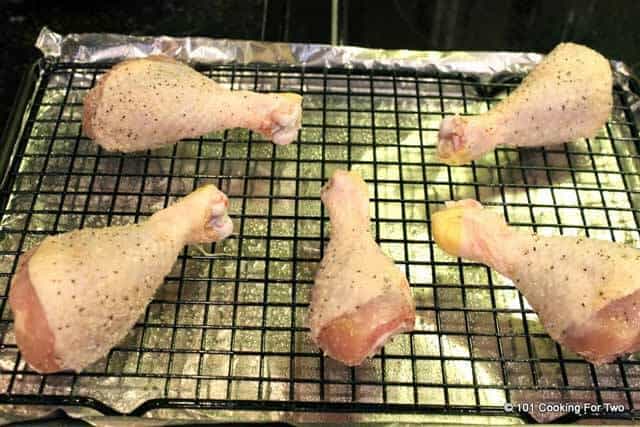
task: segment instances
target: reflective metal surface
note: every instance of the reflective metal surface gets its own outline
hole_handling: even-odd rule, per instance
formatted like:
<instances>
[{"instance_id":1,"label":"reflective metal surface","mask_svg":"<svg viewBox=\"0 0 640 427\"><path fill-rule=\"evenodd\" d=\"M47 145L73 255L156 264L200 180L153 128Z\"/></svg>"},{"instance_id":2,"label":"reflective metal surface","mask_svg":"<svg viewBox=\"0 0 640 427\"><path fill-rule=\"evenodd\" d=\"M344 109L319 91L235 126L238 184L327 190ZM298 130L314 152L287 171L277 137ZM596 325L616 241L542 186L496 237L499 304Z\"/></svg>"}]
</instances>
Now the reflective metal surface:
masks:
<instances>
[{"instance_id":1,"label":"reflective metal surface","mask_svg":"<svg viewBox=\"0 0 640 427\"><path fill-rule=\"evenodd\" d=\"M459 75L432 75L427 71L476 73L487 80L495 73L525 71L540 59L540 55L483 53L383 52L360 49L195 39L141 38L113 35L57 35L44 29L37 45L48 55L76 65L53 66L28 120L23 151L13 160L16 168L9 202L1 217L0 272L5 293L19 253L26 251L50 233L138 221L201 184L212 182L228 193L238 236L211 247L187 247L144 316L124 341L107 356L78 375L39 376L18 359L8 306L4 304L0 361L0 391L12 395L91 397L125 414L154 399L226 402L254 401L267 404L310 403L331 413L332 405L369 405L367 413L332 416L340 421L373 421L384 418L388 408L483 413L500 412L508 402L618 402L631 411L640 390L639 366L635 358L595 368L553 342L510 281L483 266L450 257L432 243L428 216L448 200L472 197L504 213L513 225L535 228L541 234L580 234L638 245L638 134L631 106L638 100L626 87L617 87L614 114L595 138L553 147L529 149L502 148L467 166L450 168L438 162L435 150L437 130L444 114L479 114L500 100L516 83L479 83ZM207 65L205 73L228 88L267 91L294 91L304 95L303 125L297 143L278 147L243 129L215 133L150 152L127 155L104 152L81 134L82 97L105 69L93 63L162 52ZM418 306L417 331L396 337L378 356L351 370L322 356L311 342L305 322L313 276L327 237L328 220L319 200L319 188L337 167L358 170L370 185L372 230L383 248L407 274ZM302 420L310 416L296 411L247 412L260 419ZM339 67L331 72L308 71L288 65ZM615 63L617 81L625 83L624 65ZM561 414L532 413L545 421ZM205 412L188 410L189 415L206 417Z\"/></svg>"}]
</instances>

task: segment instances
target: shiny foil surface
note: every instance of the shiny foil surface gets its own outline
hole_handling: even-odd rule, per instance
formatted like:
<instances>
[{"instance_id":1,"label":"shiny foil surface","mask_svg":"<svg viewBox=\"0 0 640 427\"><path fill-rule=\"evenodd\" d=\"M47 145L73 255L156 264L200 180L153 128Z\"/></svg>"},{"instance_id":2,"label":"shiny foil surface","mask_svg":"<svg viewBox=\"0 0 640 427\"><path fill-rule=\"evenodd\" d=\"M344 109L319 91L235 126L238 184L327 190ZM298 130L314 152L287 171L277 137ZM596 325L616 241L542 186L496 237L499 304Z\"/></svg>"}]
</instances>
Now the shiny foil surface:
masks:
<instances>
[{"instance_id":1,"label":"shiny foil surface","mask_svg":"<svg viewBox=\"0 0 640 427\"><path fill-rule=\"evenodd\" d=\"M541 59L541 55L522 53L385 51L347 47L243 41L94 34L60 36L44 28L36 44L52 64L25 119L24 152L14 156L15 176L1 224L0 283L6 296L18 255L39 243L48 233L137 222L202 184L214 183L229 195L236 236L215 245L186 247L139 323L111 353L79 374L37 375L18 357L8 304L3 304L0 361L0 393L89 397L126 414L155 398L215 401L366 403L378 408L367 413L340 414L263 411L242 411L242 420L331 421L398 421L384 412L387 405L443 413L474 409L476 414L502 412L505 405L521 402L607 402L629 406L640 397L640 369L635 356L596 368L553 342L546 334L535 314L509 280L483 266L451 257L434 245L428 217L448 200L474 198L506 215L509 223L547 235L584 235L638 246L638 206L637 97L631 90L625 64L612 62L617 82L613 115L595 137L557 146L526 149L501 148L468 166L449 167L440 163L434 150L440 121L446 114L482 114L518 84L503 77L523 74ZM82 98L105 70L102 64L161 52L195 64L207 75L230 89L297 92L304 96L303 125L296 143L278 147L243 129L217 132L156 150L125 155L103 151L81 134ZM306 317L313 277L328 236L329 221L319 199L320 188L337 168L358 170L369 185L371 229L383 249L408 276L419 312L415 332L394 337L377 356L353 370L322 356L309 338ZM146 416L166 418L183 417L226 420L233 416L223 410L156 410ZM517 414L504 412L505 417L463 419L475 423L518 423ZM451 422L448 416L406 415L407 422ZM549 420L563 413L532 413L537 420Z\"/></svg>"}]
</instances>

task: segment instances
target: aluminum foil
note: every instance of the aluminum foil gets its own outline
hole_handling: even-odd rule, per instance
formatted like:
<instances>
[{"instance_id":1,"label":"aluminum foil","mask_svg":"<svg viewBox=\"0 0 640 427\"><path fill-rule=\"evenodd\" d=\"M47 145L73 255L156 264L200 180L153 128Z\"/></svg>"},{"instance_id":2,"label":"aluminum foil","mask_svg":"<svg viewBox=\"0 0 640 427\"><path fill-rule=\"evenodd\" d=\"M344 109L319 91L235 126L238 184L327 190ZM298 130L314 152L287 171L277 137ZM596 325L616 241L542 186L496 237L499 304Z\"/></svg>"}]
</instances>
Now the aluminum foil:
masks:
<instances>
[{"instance_id":1,"label":"aluminum foil","mask_svg":"<svg viewBox=\"0 0 640 427\"><path fill-rule=\"evenodd\" d=\"M114 34L71 34L63 36L44 27L35 44L45 55L65 62L88 63L116 62L130 58L143 57L154 54L164 54L188 63L211 64L275 64L283 66L336 67L375 69L400 69L433 70L470 73L489 76L501 72L517 73L528 69L541 59L542 55L530 53L464 52L433 52L402 50L386 50L316 44L282 43L190 37L179 38L169 37L144 37Z\"/></svg>"},{"instance_id":2,"label":"aluminum foil","mask_svg":"<svg viewBox=\"0 0 640 427\"><path fill-rule=\"evenodd\" d=\"M138 36L98 33L59 35L45 26L41 31L35 45L45 56L65 62L82 63L109 63L156 54L164 54L188 63L209 64L275 64L283 66L332 67L379 70L390 69L468 73L480 77L491 78L501 73L518 74L528 71L545 56L538 53L482 51L425 51L373 49L349 46L335 46L322 44L282 43L197 37ZM623 75L629 75L629 69L621 61L611 61L614 68Z\"/></svg>"},{"instance_id":3,"label":"aluminum foil","mask_svg":"<svg viewBox=\"0 0 640 427\"><path fill-rule=\"evenodd\" d=\"M141 37L107 34L58 35L44 28L36 44L50 60L73 63L107 63L161 52L200 65L276 63L286 70L279 77L267 71L231 71L213 67L210 76L229 88L292 91L304 94L303 126L296 144L277 147L244 130L217 132L148 153L123 155L103 152L81 134L82 98L96 77L91 70L63 68L50 76L41 103L33 106L35 119L2 224L0 273L13 272L17 255L38 243L46 233L108 224L107 212L115 212L111 224L135 222L138 206L143 217L167 205L175 194L186 194L197 186L211 181L228 194L239 239L229 239L210 248L189 247L134 330L110 354L78 376L64 374L46 377L36 375L18 359L12 329L3 330L0 357L0 392L93 397L125 414L152 398L261 400L266 401L336 402L389 403L463 407L479 405L496 409L517 402L594 402L597 396L588 387L593 370L601 386L622 387L619 369L626 369L627 387L640 388L640 376L634 366L614 365L592 368L545 337L536 315L520 313L521 299L508 280L482 266L463 264L433 246L426 215L444 201L472 197L504 211L510 221L546 234L580 234L639 245L636 196L620 197L625 188L637 188L637 154L625 112L618 104L609 122L594 139L575 141L566 146L523 150L501 149L477 161L477 168L450 168L437 162L434 141L442 114L486 112L488 103L457 77L449 80L352 76L304 72L286 66L345 67L376 70L397 68L465 73L487 80L528 71L542 56L526 53L385 51L347 47L191 38ZM384 249L408 275L419 310L415 334L399 336L384 348L385 358L376 357L353 371L320 356L304 328L309 294L328 223L320 219L319 188L337 167L358 170L370 184L372 228ZM242 412L244 420L282 420L298 422L327 419L327 414ZM148 416L164 418L182 417L224 420L238 412L183 410L154 410ZM637 97L630 91L627 68L620 62L611 62L627 103L635 105ZM333 414L332 421L389 421L390 417L368 414ZM563 381L587 388L583 391L537 392L531 388L559 386ZM624 391L603 392L602 399L611 403L625 402ZM451 422L447 417L410 418L406 421ZM484 416L460 421L488 424ZM519 419L500 417L494 422L515 423ZM545 421L559 414L533 414ZM509 361L499 362L498 346ZM567 364L555 363L559 350ZM11 318L6 304L1 317ZM536 334L528 342L524 332ZM352 377L356 385L343 384Z\"/></svg>"}]
</instances>

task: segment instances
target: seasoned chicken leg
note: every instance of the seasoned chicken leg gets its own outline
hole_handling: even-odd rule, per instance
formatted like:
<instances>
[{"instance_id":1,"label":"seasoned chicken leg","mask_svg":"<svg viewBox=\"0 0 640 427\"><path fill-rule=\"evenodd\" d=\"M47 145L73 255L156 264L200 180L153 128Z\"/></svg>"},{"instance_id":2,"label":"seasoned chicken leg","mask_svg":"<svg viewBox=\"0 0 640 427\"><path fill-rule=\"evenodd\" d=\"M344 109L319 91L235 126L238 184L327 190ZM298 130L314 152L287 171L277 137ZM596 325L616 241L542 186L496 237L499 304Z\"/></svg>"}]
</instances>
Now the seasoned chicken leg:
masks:
<instances>
[{"instance_id":1,"label":"seasoned chicken leg","mask_svg":"<svg viewBox=\"0 0 640 427\"><path fill-rule=\"evenodd\" d=\"M463 117L457 115L445 118L441 123L437 151L442 162L454 165L467 163L504 144L515 146L538 146L564 143L580 137L591 137L604 125L612 110L612 74L608 61L598 53L587 47L571 43L562 43L550 52L529 74L515 91L488 112L477 116Z\"/></svg>"},{"instance_id":2,"label":"seasoned chicken leg","mask_svg":"<svg viewBox=\"0 0 640 427\"><path fill-rule=\"evenodd\" d=\"M321 198L329 212L331 224L330 240L315 277L309 319L312 339L329 356L350 366L360 365L366 357L373 355L393 334L413 330L415 319L415 306L406 277L382 251L373 238L369 229L367 185L357 173L337 170L321 192Z\"/></svg>"},{"instance_id":3,"label":"seasoned chicken leg","mask_svg":"<svg viewBox=\"0 0 640 427\"><path fill-rule=\"evenodd\" d=\"M151 56L144 59L127 60L115 66L101 78L95 87L89 91L84 100L83 126L84 132L107 150L129 152L155 148L168 144L172 144L183 138L192 138L214 131L237 127L249 128L262 134L277 144L288 144L295 139L301 124L301 96L292 93L264 94L247 91L230 91L186 65L169 58L160 56Z\"/></svg>"},{"instance_id":4,"label":"seasoned chicken leg","mask_svg":"<svg viewBox=\"0 0 640 427\"><path fill-rule=\"evenodd\" d=\"M619 355L640 350L640 250L608 241L566 236L544 237L508 226L501 215L485 209L476 201L466 200L448 204L446 209L432 215L432 228L436 243L448 253L484 263L511 279L539 315L541 321L552 338L589 361L598 364L612 361Z\"/></svg>"},{"instance_id":5,"label":"seasoned chicken leg","mask_svg":"<svg viewBox=\"0 0 640 427\"><path fill-rule=\"evenodd\" d=\"M227 214L228 198L212 184L201 188L169 207L154 214L145 223L95 229L87 228L47 237L40 245L22 255L10 288L9 301L14 317L14 325L17 343L25 360L38 372L45 373L67 370L79 371L103 356L125 336L143 312L157 289L171 269L184 244L218 241L232 233L232 223Z\"/></svg>"}]
</instances>

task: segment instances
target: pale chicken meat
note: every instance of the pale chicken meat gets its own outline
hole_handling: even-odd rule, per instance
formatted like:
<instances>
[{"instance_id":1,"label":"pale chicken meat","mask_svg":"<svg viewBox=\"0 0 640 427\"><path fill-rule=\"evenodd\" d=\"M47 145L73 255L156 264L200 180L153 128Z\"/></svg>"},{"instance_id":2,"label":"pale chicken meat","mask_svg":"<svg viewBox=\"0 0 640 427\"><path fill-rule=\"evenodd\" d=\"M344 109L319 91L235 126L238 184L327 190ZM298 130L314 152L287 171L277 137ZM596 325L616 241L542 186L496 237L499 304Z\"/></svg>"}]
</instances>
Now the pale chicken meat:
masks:
<instances>
[{"instance_id":1,"label":"pale chicken meat","mask_svg":"<svg viewBox=\"0 0 640 427\"><path fill-rule=\"evenodd\" d=\"M357 173L337 170L321 191L321 199L329 213L331 228L329 242L315 278L310 307L309 322L312 339L328 356L350 366L360 365L367 357L372 356L392 335L413 330L415 321L415 305L406 277L376 243L369 229L369 205L367 185Z\"/></svg>"},{"instance_id":2,"label":"pale chicken meat","mask_svg":"<svg viewBox=\"0 0 640 427\"><path fill-rule=\"evenodd\" d=\"M609 63L602 55L587 47L572 43L562 43L555 48L530 72L513 92L488 112L474 116L451 116L444 119L440 125L437 150L440 159L447 164L456 165L467 163L504 144L523 147L559 144L583 137L592 137L603 127L612 110L612 75Z\"/></svg>"},{"instance_id":3,"label":"pale chicken meat","mask_svg":"<svg viewBox=\"0 0 640 427\"><path fill-rule=\"evenodd\" d=\"M85 134L107 150L129 152L151 149L177 142L181 139L198 137L210 132L239 127L246 128L258 132L278 144L288 144L295 140L301 124L302 108L302 97L292 93L259 93L243 90L229 90L186 65L164 56L152 56L142 59L127 60L115 66L104 75L85 97L83 105L83 127Z\"/></svg>"},{"instance_id":4,"label":"pale chicken meat","mask_svg":"<svg viewBox=\"0 0 640 427\"><path fill-rule=\"evenodd\" d=\"M450 254L486 264L511 280L538 314L541 322L553 339L591 362L598 364L612 361L618 356L640 350L640 250L617 243L581 237L559 236L542 236L507 225L503 217L472 200L449 203L447 208L432 215L432 229L436 243Z\"/></svg>"},{"instance_id":5,"label":"pale chicken meat","mask_svg":"<svg viewBox=\"0 0 640 427\"><path fill-rule=\"evenodd\" d=\"M36 247L21 256L9 293L9 303L13 313L16 341L24 359L38 372L45 373L67 370L79 371L103 356L124 337L133 326L172 267L184 244L212 242L224 239L232 232L233 226L227 212L228 198L212 184L201 188L167 208L157 212L146 221L140 224L99 228L86 228L48 237Z\"/></svg>"}]
</instances>

